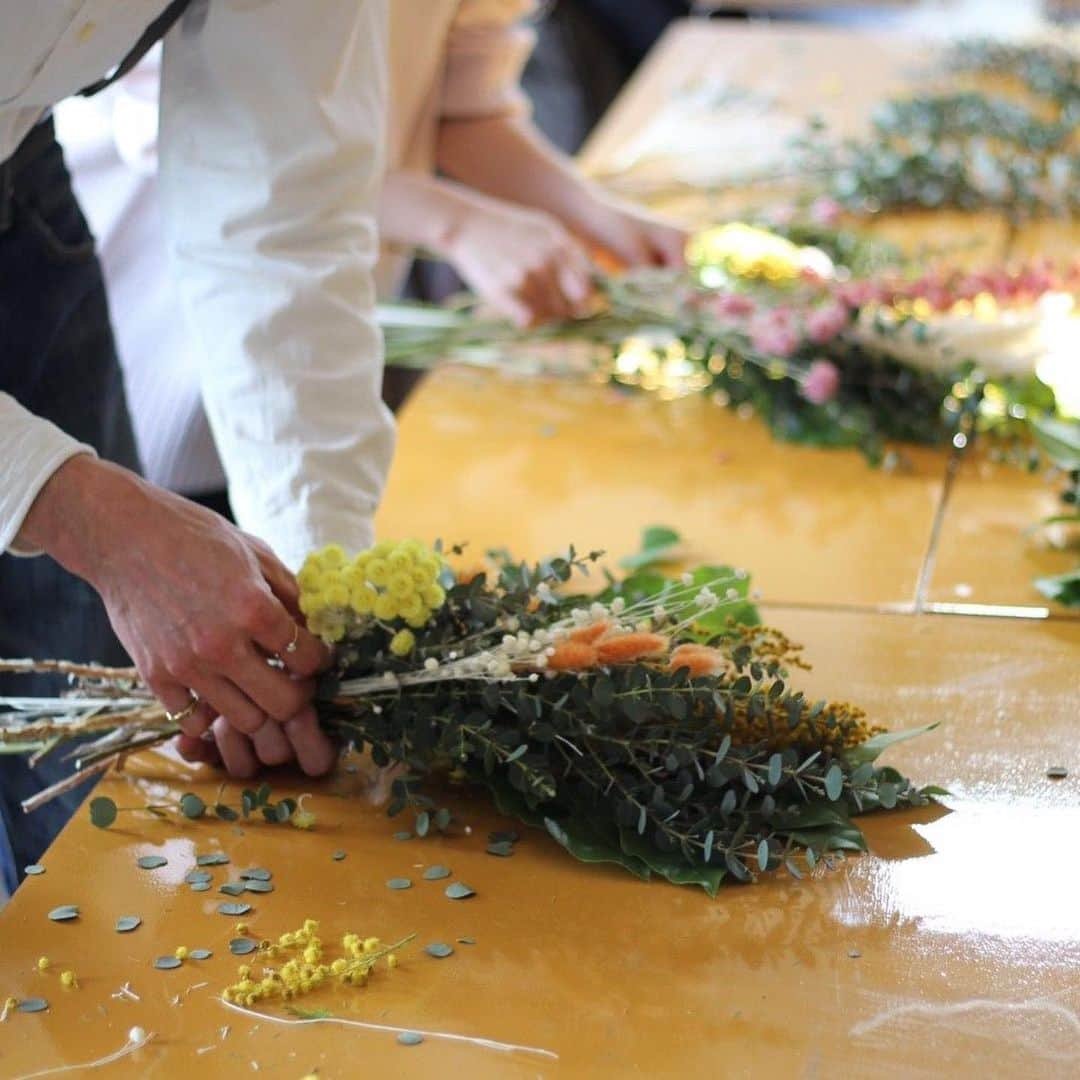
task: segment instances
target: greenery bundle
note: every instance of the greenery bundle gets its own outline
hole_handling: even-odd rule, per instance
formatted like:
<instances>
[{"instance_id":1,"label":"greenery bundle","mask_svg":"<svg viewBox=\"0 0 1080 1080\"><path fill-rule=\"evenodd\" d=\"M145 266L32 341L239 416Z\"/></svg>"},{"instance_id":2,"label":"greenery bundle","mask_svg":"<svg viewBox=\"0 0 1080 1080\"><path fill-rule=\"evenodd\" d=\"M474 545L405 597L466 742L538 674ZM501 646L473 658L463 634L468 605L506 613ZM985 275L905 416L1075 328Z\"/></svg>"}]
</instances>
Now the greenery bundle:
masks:
<instances>
[{"instance_id":1,"label":"greenery bundle","mask_svg":"<svg viewBox=\"0 0 1080 1080\"><path fill-rule=\"evenodd\" d=\"M588 596L573 594L569 583L593 567L597 553L527 565L502 556L493 570L455 577L439 552L412 541L381 545L352 559L333 546L311 556L301 573L302 605L310 624L336 645L336 665L321 686L318 715L326 728L396 771L390 813L416 812L418 833L453 827L449 809L437 806L425 782L434 774L448 774L490 793L501 810L547 830L568 852L585 861L614 861L644 879L653 874L715 892L723 880L744 881L782 866L798 877L832 852L866 847L853 817L866 811L924 804L939 789L917 789L896 770L875 763L886 746L920 732L885 733L852 705L809 701L789 684L789 672L804 666L798 649L778 631L760 625L745 572L707 566L670 578L648 563L669 546L670 533L652 530L639 568ZM71 698L7 701L16 711L0 715L0 740L12 749L93 733L106 761L172 733L172 724L130 673L81 668L80 685Z\"/></svg>"}]
</instances>

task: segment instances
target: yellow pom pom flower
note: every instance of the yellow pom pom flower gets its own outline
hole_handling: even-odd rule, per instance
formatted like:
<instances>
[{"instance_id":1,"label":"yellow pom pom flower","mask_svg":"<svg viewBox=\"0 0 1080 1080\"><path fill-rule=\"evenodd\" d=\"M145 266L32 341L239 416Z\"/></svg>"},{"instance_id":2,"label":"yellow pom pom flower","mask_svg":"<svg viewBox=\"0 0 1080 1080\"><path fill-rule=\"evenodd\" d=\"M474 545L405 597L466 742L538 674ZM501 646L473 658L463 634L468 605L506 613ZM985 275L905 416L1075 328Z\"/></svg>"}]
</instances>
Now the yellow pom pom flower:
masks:
<instances>
[{"instance_id":1,"label":"yellow pom pom flower","mask_svg":"<svg viewBox=\"0 0 1080 1080\"><path fill-rule=\"evenodd\" d=\"M416 642L415 636L411 630L404 629L397 632L392 639L389 646L390 650L395 656L404 657L410 654L415 646Z\"/></svg>"},{"instance_id":2,"label":"yellow pom pom flower","mask_svg":"<svg viewBox=\"0 0 1080 1080\"><path fill-rule=\"evenodd\" d=\"M385 558L377 557L373 557L368 563L365 570L365 574L368 581L377 586L385 586L390 573L390 568Z\"/></svg>"},{"instance_id":3,"label":"yellow pom pom flower","mask_svg":"<svg viewBox=\"0 0 1080 1080\"><path fill-rule=\"evenodd\" d=\"M386 584L387 591L398 600L406 600L415 594L415 586L410 573L404 570L396 570L389 575Z\"/></svg>"},{"instance_id":4,"label":"yellow pom pom flower","mask_svg":"<svg viewBox=\"0 0 1080 1080\"><path fill-rule=\"evenodd\" d=\"M350 605L353 611L360 615L368 615L373 613L379 595L371 585L364 583L353 588L350 593Z\"/></svg>"},{"instance_id":5,"label":"yellow pom pom flower","mask_svg":"<svg viewBox=\"0 0 1080 1080\"><path fill-rule=\"evenodd\" d=\"M419 619L421 625L427 622L430 612L419 595L412 593L407 598L399 602L399 611L401 616L411 623Z\"/></svg>"},{"instance_id":6,"label":"yellow pom pom flower","mask_svg":"<svg viewBox=\"0 0 1080 1080\"><path fill-rule=\"evenodd\" d=\"M421 596L424 603L430 608L434 610L441 608L446 600L446 594L444 589L438 584L431 584L422 591Z\"/></svg>"},{"instance_id":7,"label":"yellow pom pom flower","mask_svg":"<svg viewBox=\"0 0 1080 1080\"><path fill-rule=\"evenodd\" d=\"M377 618L384 621L389 621L397 618L400 613L399 605L395 599L387 593L383 593L378 596L374 606L374 613Z\"/></svg>"}]
</instances>

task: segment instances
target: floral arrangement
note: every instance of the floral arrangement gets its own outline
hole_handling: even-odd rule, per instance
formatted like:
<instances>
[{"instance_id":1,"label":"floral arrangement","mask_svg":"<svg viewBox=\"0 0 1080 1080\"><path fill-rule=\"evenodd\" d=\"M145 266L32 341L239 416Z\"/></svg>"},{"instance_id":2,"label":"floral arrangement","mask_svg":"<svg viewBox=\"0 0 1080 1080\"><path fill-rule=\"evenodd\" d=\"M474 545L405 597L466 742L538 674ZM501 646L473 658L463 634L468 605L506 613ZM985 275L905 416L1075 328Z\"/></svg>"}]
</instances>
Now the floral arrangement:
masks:
<instances>
[{"instance_id":1,"label":"floral arrangement","mask_svg":"<svg viewBox=\"0 0 1080 1080\"><path fill-rule=\"evenodd\" d=\"M795 143L797 174L854 213L871 214L886 210L951 208L1000 212L1012 223L1040 216L1074 217L1080 209L1080 145L1076 139L1080 118L1080 61L1073 52L1060 46L1012 44L980 39L958 42L944 53L939 69L946 85L935 91L886 99L875 108L869 134L839 142L830 141L825 123L817 118Z\"/></svg>"},{"instance_id":2,"label":"floral arrangement","mask_svg":"<svg viewBox=\"0 0 1080 1080\"><path fill-rule=\"evenodd\" d=\"M592 317L526 331L480 317L471 305L452 310L420 305L389 305L381 309L389 363L422 368L451 361L606 378L619 385L668 395L701 392L734 409L758 413L778 438L822 446L857 446L875 463L883 461L891 440L943 445L970 427L994 428L1000 418L1024 419L1030 412L1056 414L1054 396L1034 368L1047 352L1049 334L1071 311L1080 281L1080 264L1058 268L1044 261L972 271L940 268L914 273L894 249L807 220L766 229L735 221L698 234L688 247L688 272L650 271L600 280L604 303ZM550 351L553 341L567 344L574 359L584 351L585 365L562 366L564 353ZM992 390L992 407L982 410L987 390Z\"/></svg>"},{"instance_id":3,"label":"floral arrangement","mask_svg":"<svg viewBox=\"0 0 1080 1080\"><path fill-rule=\"evenodd\" d=\"M655 568L649 543L637 569L588 596L574 592L571 584L589 573L599 556L573 553L532 566L500 556L491 568L455 577L440 549L407 540L350 556L334 545L310 556L299 577L308 624L335 646L336 663L321 685L318 707L321 723L343 741L370 751L376 765L396 767L389 813L416 812L418 834L454 826L450 810L438 806L429 781L438 774L488 791L502 811L544 828L580 860L617 862L641 878L655 875L715 891L724 880L744 881L782 866L798 877L832 852L866 846L853 816L871 810L924 804L939 789L921 788L875 759L889 744L920 732L886 733L850 704L809 701L789 684L789 673L805 666L798 646L758 621L745 572L707 565L672 578ZM69 698L1 702L16 711L0 715L0 744L27 747L83 735L98 738L81 752L109 763L175 730L165 714L131 672L79 667L77 688ZM0 663L6 671L36 665Z\"/></svg>"}]
</instances>

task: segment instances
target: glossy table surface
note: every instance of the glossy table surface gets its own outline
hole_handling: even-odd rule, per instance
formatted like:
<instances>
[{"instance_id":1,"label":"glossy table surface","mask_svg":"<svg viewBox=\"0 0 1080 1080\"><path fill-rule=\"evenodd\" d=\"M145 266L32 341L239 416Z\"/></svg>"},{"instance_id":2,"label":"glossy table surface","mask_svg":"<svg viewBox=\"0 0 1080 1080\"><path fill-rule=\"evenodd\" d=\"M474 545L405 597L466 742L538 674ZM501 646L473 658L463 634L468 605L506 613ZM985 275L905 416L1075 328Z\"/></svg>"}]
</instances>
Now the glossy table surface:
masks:
<instances>
[{"instance_id":1,"label":"glossy table surface","mask_svg":"<svg viewBox=\"0 0 1080 1080\"><path fill-rule=\"evenodd\" d=\"M545 835L528 830L508 860L485 854L488 831L503 826L483 799L458 789L448 799L471 833L401 842L381 806L386 784L363 764L319 784L273 775L274 796L312 792L314 830L126 813L106 831L77 816L0 916L0 997L47 997L48 1012L10 1015L0 1026L0 1078L88 1062L120 1050L134 1025L153 1035L144 1048L99 1070L120 1077L227 1076L576 1077L1071 1077L1080 1073L1080 876L1073 853L1080 824L1080 619L1047 608L1029 578L1058 568L1058 554L1037 548L1021 532L1052 504L1054 485L966 453L905 449L900 469L875 472L856 454L777 445L754 418L742 419L703 399L624 396L600 385L536 382L446 368L428 380L407 407L379 528L382 536L432 535L543 556L571 541L625 555L648 524L671 524L684 534L686 558L745 564L762 594L767 618L804 644L815 670L799 678L809 694L848 698L894 729L939 721L939 728L887 758L918 781L949 788L943 807L863 819L872 851L802 884L780 875L709 897L571 861ZM238 1014L219 1000L240 962L227 951L237 919L217 913L220 883L252 865L273 871L273 893L249 896L251 935L271 937L316 917L327 941L350 929L390 940L416 932L396 971L381 971L364 990L326 989L300 1003L336 1018L308 1025L273 1007L268 1018ZM152 753L101 784L122 807L173 801L186 790L216 800L221 777ZM692 75L718 40L682 26L630 87L630 114L655 107L679 64ZM183 881L198 853L227 852L210 891L194 893ZM477 893L454 902L421 871L439 862ZM161 972L151 962L181 946L213 949L212 958ZM60 904L79 904L80 918L56 924L46 914ZM421 951L430 942L452 943L455 954L439 961ZM161 852L169 861L157 870L138 869L138 856ZM399 1028L427 1033L420 1046L398 1045ZM144 920L130 935L113 930L121 914ZM795 66L785 30L772 56ZM76 970L81 986L65 991L56 972ZM944 227L929 220L904 224L904 234ZM227 783L222 798L238 805L239 785ZM414 881L405 892L386 888L398 876ZM988 617L1002 604L1018 617Z\"/></svg>"},{"instance_id":2,"label":"glossy table surface","mask_svg":"<svg viewBox=\"0 0 1080 1080\"><path fill-rule=\"evenodd\" d=\"M1069 850L1080 824L1080 762L1077 758L1075 684L1080 625L1069 623L776 609L765 614L809 646L809 692L849 696L894 728L942 719L942 728L894 750L891 760L919 781L944 783L952 792L944 807L864 819L873 852L801 884L783 876L723 891L715 901L695 890L638 882L620 871L576 865L543 834L528 829L510 859L485 855L486 833L500 824L482 801L460 793L449 798L472 835L398 841L393 823L367 798L363 771L313 788L273 778L276 795L313 789L314 830L125 815L107 832L74 821L0 918L0 993L49 998L49 1012L11 1017L0 1028L0 1075L11 1078L62 1063L87 1061L120 1048L133 1024L155 1035L143 1050L109 1067L109 1076L174 1076L192 1067L207 1075L432 1077L745 1076L1074 1076L1079 1068L1080 871ZM400 1046L393 1031L329 1024L290 1026L233 1012L218 999L239 962L226 951L236 919L216 913L219 883L254 864L273 871L274 893L249 897L251 936L272 938L309 917L320 919L325 940L351 929L391 940L416 931L396 971L379 973L363 990L326 989L300 1002L344 1019L429 1033L422 1046ZM125 806L166 801L189 789L216 798L217 776L149 755L101 788ZM182 881L198 852L227 852L210 892L194 893ZM442 863L477 891L470 900L453 901L421 872ZM214 950L213 958L161 972L150 965L180 944ZM45 913L59 904L80 904L79 920L51 923ZM436 961L417 947L437 940L455 945L455 955ZM511 1051L437 1037L440 1033L514 1044ZM114 933L115 919L128 913L144 920L130 935ZM160 852L170 861L158 870L138 869L137 857ZM75 968L81 988L63 991L54 970ZM399 875L414 880L408 891L390 891L384 882ZM1055 763L1072 768L1065 781L1045 778ZM54 961L52 974L34 970L41 954ZM113 997L126 983L140 1000Z\"/></svg>"}]
</instances>

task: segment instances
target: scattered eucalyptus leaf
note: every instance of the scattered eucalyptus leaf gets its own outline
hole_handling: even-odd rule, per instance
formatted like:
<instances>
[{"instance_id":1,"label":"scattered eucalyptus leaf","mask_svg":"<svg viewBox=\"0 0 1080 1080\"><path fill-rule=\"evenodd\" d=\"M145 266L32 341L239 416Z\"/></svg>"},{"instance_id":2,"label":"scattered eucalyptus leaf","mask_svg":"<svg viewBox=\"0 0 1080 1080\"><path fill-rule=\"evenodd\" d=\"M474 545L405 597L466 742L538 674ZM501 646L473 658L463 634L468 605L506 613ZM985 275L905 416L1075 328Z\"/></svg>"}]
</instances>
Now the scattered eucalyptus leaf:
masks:
<instances>
[{"instance_id":1,"label":"scattered eucalyptus leaf","mask_svg":"<svg viewBox=\"0 0 1080 1080\"><path fill-rule=\"evenodd\" d=\"M513 830L501 830L490 832L488 837L489 843L495 844L500 843L504 843L516 844L520 839L520 834Z\"/></svg>"},{"instance_id":2,"label":"scattered eucalyptus leaf","mask_svg":"<svg viewBox=\"0 0 1080 1080\"><path fill-rule=\"evenodd\" d=\"M190 958L197 961L201 961L211 958L213 954L211 950L199 948L201 949L192 949L189 954Z\"/></svg>"},{"instance_id":3,"label":"scattered eucalyptus leaf","mask_svg":"<svg viewBox=\"0 0 1080 1080\"><path fill-rule=\"evenodd\" d=\"M424 870L422 875L425 880L432 881L440 880L450 876L451 871L448 867L440 865L433 865Z\"/></svg>"},{"instance_id":4,"label":"scattered eucalyptus leaf","mask_svg":"<svg viewBox=\"0 0 1080 1080\"><path fill-rule=\"evenodd\" d=\"M230 862L229 857L222 852L210 852L212 853L201 854L196 856L196 865L201 866L225 865Z\"/></svg>"},{"instance_id":5,"label":"scattered eucalyptus leaf","mask_svg":"<svg viewBox=\"0 0 1080 1080\"><path fill-rule=\"evenodd\" d=\"M476 895L474 890L466 884L461 882L454 882L447 887L444 894L449 898L455 900L466 899Z\"/></svg>"},{"instance_id":6,"label":"scattered eucalyptus leaf","mask_svg":"<svg viewBox=\"0 0 1080 1080\"><path fill-rule=\"evenodd\" d=\"M159 868L167 864L168 859L161 855L152 854L139 857L137 861L137 865L140 869L149 870Z\"/></svg>"},{"instance_id":7,"label":"scattered eucalyptus leaf","mask_svg":"<svg viewBox=\"0 0 1080 1080\"><path fill-rule=\"evenodd\" d=\"M421 811L417 816L415 826L415 831L417 836L422 838L426 836L430 827L430 814L426 811Z\"/></svg>"},{"instance_id":8,"label":"scattered eucalyptus leaf","mask_svg":"<svg viewBox=\"0 0 1080 1080\"><path fill-rule=\"evenodd\" d=\"M156 958L153 962L153 967L160 970L172 970L180 967L183 962L176 957L167 955Z\"/></svg>"},{"instance_id":9,"label":"scattered eucalyptus leaf","mask_svg":"<svg viewBox=\"0 0 1080 1080\"><path fill-rule=\"evenodd\" d=\"M332 853L332 857L333 861L343 861L346 857L346 852L342 850L338 850Z\"/></svg>"},{"instance_id":10,"label":"scattered eucalyptus leaf","mask_svg":"<svg viewBox=\"0 0 1080 1080\"><path fill-rule=\"evenodd\" d=\"M229 942L229 951L234 955L247 955L255 951L258 946L256 941L250 938L244 937L231 939Z\"/></svg>"},{"instance_id":11,"label":"scattered eucalyptus leaf","mask_svg":"<svg viewBox=\"0 0 1080 1080\"><path fill-rule=\"evenodd\" d=\"M33 1013L45 1011L49 1009L49 1005L48 1001L42 998L28 998L18 1002L16 1006L17 1010L24 1013Z\"/></svg>"},{"instance_id":12,"label":"scattered eucalyptus leaf","mask_svg":"<svg viewBox=\"0 0 1080 1080\"><path fill-rule=\"evenodd\" d=\"M251 905L243 902L224 902L218 905L217 910L221 914L229 916L241 916L251 912Z\"/></svg>"},{"instance_id":13,"label":"scattered eucalyptus leaf","mask_svg":"<svg viewBox=\"0 0 1080 1080\"><path fill-rule=\"evenodd\" d=\"M440 832L444 832L450 826L452 819L452 815L449 809L444 807L439 809L434 816L434 823L436 827Z\"/></svg>"},{"instance_id":14,"label":"scattered eucalyptus leaf","mask_svg":"<svg viewBox=\"0 0 1080 1080\"><path fill-rule=\"evenodd\" d=\"M512 855L514 846L512 842L504 840L489 844L486 849L486 852L491 855L501 857L507 857Z\"/></svg>"},{"instance_id":15,"label":"scattered eucalyptus leaf","mask_svg":"<svg viewBox=\"0 0 1080 1080\"><path fill-rule=\"evenodd\" d=\"M205 881L192 882L190 886L191 891L196 892L202 892L209 891L212 887L211 882Z\"/></svg>"},{"instance_id":16,"label":"scattered eucalyptus leaf","mask_svg":"<svg viewBox=\"0 0 1080 1080\"><path fill-rule=\"evenodd\" d=\"M89 806L90 820L93 825L100 828L107 828L115 822L118 811L117 805L111 798L100 796L92 799Z\"/></svg>"},{"instance_id":17,"label":"scattered eucalyptus leaf","mask_svg":"<svg viewBox=\"0 0 1080 1080\"><path fill-rule=\"evenodd\" d=\"M387 887L392 890L405 890L412 887L412 881L407 878L393 878L387 881Z\"/></svg>"},{"instance_id":18,"label":"scattered eucalyptus leaf","mask_svg":"<svg viewBox=\"0 0 1080 1080\"><path fill-rule=\"evenodd\" d=\"M458 943L465 945L476 945L476 939L470 936L466 936L464 937L460 937L457 939Z\"/></svg>"},{"instance_id":19,"label":"scattered eucalyptus leaf","mask_svg":"<svg viewBox=\"0 0 1080 1080\"><path fill-rule=\"evenodd\" d=\"M413 1046L418 1045L424 1042L423 1035L417 1032L408 1031L400 1033L397 1037L397 1042L402 1045L407 1046Z\"/></svg>"},{"instance_id":20,"label":"scattered eucalyptus leaf","mask_svg":"<svg viewBox=\"0 0 1080 1080\"><path fill-rule=\"evenodd\" d=\"M30 864L24 868L24 874L31 876L37 876L45 873L46 871L45 867L40 864Z\"/></svg>"},{"instance_id":21,"label":"scattered eucalyptus leaf","mask_svg":"<svg viewBox=\"0 0 1080 1080\"><path fill-rule=\"evenodd\" d=\"M196 794L192 793L186 793L180 797L179 805L182 815L190 819L197 819L203 817L206 811L206 805L203 799Z\"/></svg>"},{"instance_id":22,"label":"scattered eucalyptus leaf","mask_svg":"<svg viewBox=\"0 0 1080 1080\"><path fill-rule=\"evenodd\" d=\"M853 948L847 951L847 955L849 958L856 959L861 958L862 954L857 948Z\"/></svg>"},{"instance_id":23,"label":"scattered eucalyptus leaf","mask_svg":"<svg viewBox=\"0 0 1080 1080\"><path fill-rule=\"evenodd\" d=\"M413 832L405 830L407 831L398 831L393 834L393 839L397 841L405 841L413 839Z\"/></svg>"},{"instance_id":24,"label":"scattered eucalyptus leaf","mask_svg":"<svg viewBox=\"0 0 1080 1080\"><path fill-rule=\"evenodd\" d=\"M222 820L231 822L238 820L240 816L238 812L232 808L224 804L217 804L214 808L215 815Z\"/></svg>"},{"instance_id":25,"label":"scattered eucalyptus leaf","mask_svg":"<svg viewBox=\"0 0 1080 1080\"><path fill-rule=\"evenodd\" d=\"M1046 771L1046 776L1048 779L1057 780L1068 778L1068 770L1063 766L1051 766Z\"/></svg>"},{"instance_id":26,"label":"scattered eucalyptus leaf","mask_svg":"<svg viewBox=\"0 0 1080 1080\"><path fill-rule=\"evenodd\" d=\"M449 956L454 953L453 947L445 943L433 943L426 946L424 950L430 956L441 959Z\"/></svg>"},{"instance_id":27,"label":"scattered eucalyptus leaf","mask_svg":"<svg viewBox=\"0 0 1080 1080\"><path fill-rule=\"evenodd\" d=\"M239 877L242 879L254 880L266 882L270 881L272 877L272 873L267 869L258 867L241 870Z\"/></svg>"},{"instance_id":28,"label":"scattered eucalyptus leaf","mask_svg":"<svg viewBox=\"0 0 1080 1080\"><path fill-rule=\"evenodd\" d=\"M230 896L237 897L243 894L246 890L247 886L245 882L241 881L230 881L222 884L219 889L220 892Z\"/></svg>"},{"instance_id":29,"label":"scattered eucalyptus leaf","mask_svg":"<svg viewBox=\"0 0 1080 1080\"><path fill-rule=\"evenodd\" d=\"M202 869L194 869L185 874L184 881L189 884L204 883L208 883L212 881L212 872Z\"/></svg>"},{"instance_id":30,"label":"scattered eucalyptus leaf","mask_svg":"<svg viewBox=\"0 0 1080 1080\"><path fill-rule=\"evenodd\" d=\"M127 933L136 929L142 922L141 918L137 916L123 916L118 918L115 927L116 932L123 933Z\"/></svg>"},{"instance_id":31,"label":"scattered eucalyptus leaf","mask_svg":"<svg viewBox=\"0 0 1080 1080\"><path fill-rule=\"evenodd\" d=\"M259 879L252 879L245 882L247 892L259 894L266 894L274 891L274 887L273 883Z\"/></svg>"},{"instance_id":32,"label":"scattered eucalyptus leaf","mask_svg":"<svg viewBox=\"0 0 1080 1080\"><path fill-rule=\"evenodd\" d=\"M79 917L80 911L78 905L61 905L51 910L48 914L48 918L52 921L68 921Z\"/></svg>"}]
</instances>

